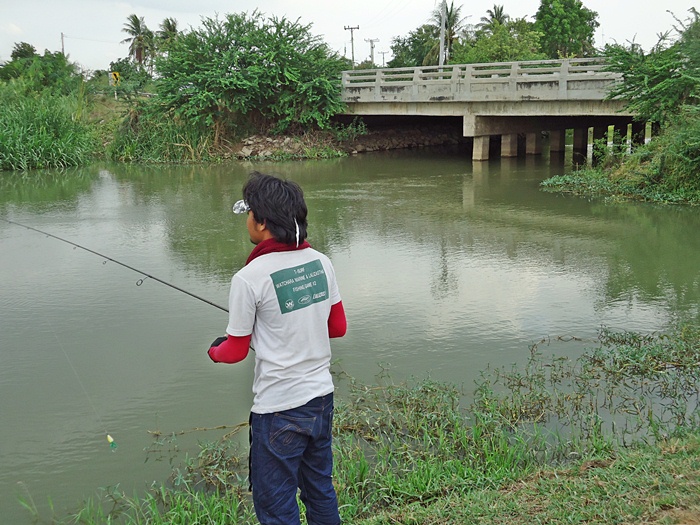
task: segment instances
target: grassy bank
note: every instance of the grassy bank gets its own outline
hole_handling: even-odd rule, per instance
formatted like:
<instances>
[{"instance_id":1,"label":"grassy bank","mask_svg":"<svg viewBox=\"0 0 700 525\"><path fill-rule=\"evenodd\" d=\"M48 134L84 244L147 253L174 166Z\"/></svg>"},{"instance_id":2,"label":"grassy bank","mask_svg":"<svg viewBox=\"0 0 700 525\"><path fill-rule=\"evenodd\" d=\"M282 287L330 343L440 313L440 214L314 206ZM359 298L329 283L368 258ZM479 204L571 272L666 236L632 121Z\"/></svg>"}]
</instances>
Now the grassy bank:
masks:
<instances>
[{"instance_id":1,"label":"grassy bank","mask_svg":"<svg viewBox=\"0 0 700 525\"><path fill-rule=\"evenodd\" d=\"M700 109L693 107L685 107L660 134L648 144L637 147L632 154L627 154L625 148L618 146L609 150L607 144L597 143L594 147L594 167L588 166L571 174L556 176L542 182L542 189L551 192L568 193L588 197L602 197L616 199L629 199L668 204L681 204L700 205L700 143L697 138L700 134Z\"/></svg>"},{"instance_id":2,"label":"grassy bank","mask_svg":"<svg viewBox=\"0 0 700 525\"><path fill-rule=\"evenodd\" d=\"M575 359L546 355L546 341L533 345L526 366L485 370L469 405L463 406L464 392L455 386L428 380L367 386L349 379L337 401L335 424L335 477L343 521L360 525L400 524L529 523L697 523L700 512L700 330L685 327L668 334L647 335L601 331L596 345ZM236 450L228 434L213 442L202 444L198 455L177 461L170 479L137 498L110 489L87 501L74 515L52 522L93 524L207 523L256 524L247 487L245 451ZM157 435L153 450L171 451L175 436Z\"/></svg>"}]
</instances>

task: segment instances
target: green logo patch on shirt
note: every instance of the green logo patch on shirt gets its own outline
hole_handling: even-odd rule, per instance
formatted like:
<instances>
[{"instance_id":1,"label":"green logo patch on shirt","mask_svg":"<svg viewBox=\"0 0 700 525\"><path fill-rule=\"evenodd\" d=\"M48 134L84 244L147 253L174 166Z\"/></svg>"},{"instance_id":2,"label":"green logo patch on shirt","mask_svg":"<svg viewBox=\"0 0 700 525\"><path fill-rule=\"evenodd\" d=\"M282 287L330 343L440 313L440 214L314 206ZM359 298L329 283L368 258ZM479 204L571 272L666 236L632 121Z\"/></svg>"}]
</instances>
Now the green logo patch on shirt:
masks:
<instances>
[{"instance_id":1,"label":"green logo patch on shirt","mask_svg":"<svg viewBox=\"0 0 700 525\"><path fill-rule=\"evenodd\" d=\"M281 270L271 274L281 312L283 314L301 309L315 303L329 299L328 284L327 278L321 261L317 259L306 264Z\"/></svg>"}]
</instances>

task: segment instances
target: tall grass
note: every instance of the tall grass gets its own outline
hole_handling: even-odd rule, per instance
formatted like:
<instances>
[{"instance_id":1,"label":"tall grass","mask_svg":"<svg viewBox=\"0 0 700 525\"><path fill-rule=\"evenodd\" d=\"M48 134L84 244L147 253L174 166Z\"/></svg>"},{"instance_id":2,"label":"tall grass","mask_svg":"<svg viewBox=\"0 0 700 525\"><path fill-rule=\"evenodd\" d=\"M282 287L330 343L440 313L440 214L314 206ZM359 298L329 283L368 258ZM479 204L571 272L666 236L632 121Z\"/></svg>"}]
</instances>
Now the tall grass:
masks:
<instances>
[{"instance_id":1,"label":"tall grass","mask_svg":"<svg viewBox=\"0 0 700 525\"><path fill-rule=\"evenodd\" d=\"M13 81L9 83L0 83L0 165L0 170L24 170L48 168L63 168L88 163L96 148L95 135L88 124L83 121L84 98L81 92L66 96L53 94L46 92L34 93L24 92L20 81Z\"/></svg>"},{"instance_id":2,"label":"tall grass","mask_svg":"<svg viewBox=\"0 0 700 525\"><path fill-rule=\"evenodd\" d=\"M113 142L109 145L108 156L114 160L122 162L167 163L200 162L214 159L211 153L211 132L203 131L192 125L179 119L168 113L164 114L145 110L142 106L137 105L128 112L115 134Z\"/></svg>"}]
</instances>

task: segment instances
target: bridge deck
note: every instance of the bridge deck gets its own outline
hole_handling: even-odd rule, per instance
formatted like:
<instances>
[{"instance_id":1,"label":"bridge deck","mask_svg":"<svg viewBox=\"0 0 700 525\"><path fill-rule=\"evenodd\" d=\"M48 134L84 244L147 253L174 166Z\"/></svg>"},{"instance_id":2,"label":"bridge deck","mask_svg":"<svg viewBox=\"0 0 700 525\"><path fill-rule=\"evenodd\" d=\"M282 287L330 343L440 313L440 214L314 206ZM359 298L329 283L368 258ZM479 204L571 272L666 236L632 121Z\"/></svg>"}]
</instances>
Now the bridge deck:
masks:
<instances>
[{"instance_id":1,"label":"bridge deck","mask_svg":"<svg viewBox=\"0 0 700 525\"><path fill-rule=\"evenodd\" d=\"M610 87L620 79L620 74L605 70L605 63L602 58L478 64L345 71L342 75L342 97L346 103L377 102L443 102L458 101L469 102L563 100L604 100Z\"/></svg>"}]
</instances>

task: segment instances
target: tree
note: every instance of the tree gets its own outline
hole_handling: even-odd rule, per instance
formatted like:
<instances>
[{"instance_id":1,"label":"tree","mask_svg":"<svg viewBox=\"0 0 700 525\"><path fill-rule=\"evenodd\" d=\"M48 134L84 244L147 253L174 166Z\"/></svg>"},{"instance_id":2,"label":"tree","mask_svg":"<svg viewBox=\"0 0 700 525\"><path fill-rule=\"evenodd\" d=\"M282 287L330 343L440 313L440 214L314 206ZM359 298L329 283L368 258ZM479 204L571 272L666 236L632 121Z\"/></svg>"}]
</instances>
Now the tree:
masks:
<instances>
[{"instance_id":1,"label":"tree","mask_svg":"<svg viewBox=\"0 0 700 525\"><path fill-rule=\"evenodd\" d=\"M159 48L162 49L167 50L170 44L180 33L178 26L177 20L171 17L169 17L164 19L159 26L159 29L156 34Z\"/></svg>"},{"instance_id":2,"label":"tree","mask_svg":"<svg viewBox=\"0 0 700 525\"><path fill-rule=\"evenodd\" d=\"M691 7L691 18L685 22L678 21L680 25L676 29L679 34L677 40L671 42L667 35L663 36L656 46L646 55L639 44L633 43L627 46L619 45L608 45L605 49L609 69L622 74L622 80L610 93L610 98L619 97L627 102L627 108L633 112L638 120L656 122L665 125L677 117L685 106L700 106L700 13Z\"/></svg>"},{"instance_id":3,"label":"tree","mask_svg":"<svg viewBox=\"0 0 700 525\"><path fill-rule=\"evenodd\" d=\"M591 56L595 53L594 42L594 33L599 25L596 12L584 7L581 0L541 0L540 6L535 16L535 24L537 31L541 33L541 43L542 51L550 58L581 57Z\"/></svg>"},{"instance_id":4,"label":"tree","mask_svg":"<svg viewBox=\"0 0 700 525\"><path fill-rule=\"evenodd\" d=\"M16 45L14 50L19 50L18 54L13 51L13 58L10 62L0 69L0 80L23 79L26 90L36 92L47 91L53 94L65 95L71 93L83 80L76 65L68 61L65 55L59 52L53 53L47 50L42 56L35 53L30 55L29 51L35 49L30 44L22 43L24 45Z\"/></svg>"},{"instance_id":5,"label":"tree","mask_svg":"<svg viewBox=\"0 0 700 525\"><path fill-rule=\"evenodd\" d=\"M110 63L110 72L117 72L120 74L119 85L114 87L121 95L129 97L135 95L141 91L150 79L149 74L141 67L128 58L122 58Z\"/></svg>"},{"instance_id":6,"label":"tree","mask_svg":"<svg viewBox=\"0 0 700 525\"><path fill-rule=\"evenodd\" d=\"M256 11L249 15L245 13L228 15L222 20L218 18L203 18L201 27L185 33L173 41L166 56L158 57L155 64L160 77L156 83L157 98L155 102L161 110L200 128L213 130L215 146L219 144L227 133L246 123L266 122L277 131L327 126L331 117L343 108L340 96L339 75L346 63L309 31L311 26L274 17L266 19Z\"/></svg>"},{"instance_id":7,"label":"tree","mask_svg":"<svg viewBox=\"0 0 700 525\"><path fill-rule=\"evenodd\" d=\"M11 53L11 60L17 60L36 57L37 55L36 50L34 46L28 43L24 42L15 43L13 49Z\"/></svg>"},{"instance_id":8,"label":"tree","mask_svg":"<svg viewBox=\"0 0 700 525\"><path fill-rule=\"evenodd\" d=\"M456 7L452 1L446 11L445 24L445 29L444 64L448 63L454 46L458 41L460 32L464 29L467 17L462 17L461 12L462 6ZM433 12L431 18L432 25L435 29L438 36L433 45L423 59L422 65L435 65L439 64L440 47L439 36L441 31L442 21L442 2Z\"/></svg>"},{"instance_id":9,"label":"tree","mask_svg":"<svg viewBox=\"0 0 700 525\"><path fill-rule=\"evenodd\" d=\"M481 33L492 34L497 27L505 25L510 19L510 16L505 13L504 6L494 4L493 9L487 10L487 17L481 17L480 22L477 26L477 28Z\"/></svg>"},{"instance_id":10,"label":"tree","mask_svg":"<svg viewBox=\"0 0 700 525\"><path fill-rule=\"evenodd\" d=\"M152 32L147 26L143 17L139 17L135 14L127 16L127 21L121 30L131 36L121 41L121 43L129 43L129 54L142 68L144 63L149 57L153 50L154 36Z\"/></svg>"},{"instance_id":11,"label":"tree","mask_svg":"<svg viewBox=\"0 0 700 525\"><path fill-rule=\"evenodd\" d=\"M522 18L508 21L504 24L494 24L488 32L480 32L476 40L472 42L463 41L455 47L453 59L455 63L477 63L504 62L528 60L539 60L547 57L540 51L540 35L534 28L534 24Z\"/></svg>"},{"instance_id":12,"label":"tree","mask_svg":"<svg viewBox=\"0 0 700 525\"><path fill-rule=\"evenodd\" d=\"M439 37L439 30L434 26L429 24L425 24L410 32L407 37L394 37L390 46L394 58L387 63L388 67L415 67L423 65L424 59L435 46L435 42Z\"/></svg>"}]
</instances>

